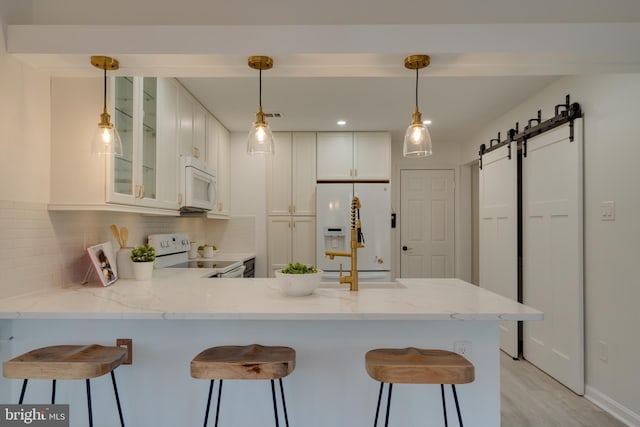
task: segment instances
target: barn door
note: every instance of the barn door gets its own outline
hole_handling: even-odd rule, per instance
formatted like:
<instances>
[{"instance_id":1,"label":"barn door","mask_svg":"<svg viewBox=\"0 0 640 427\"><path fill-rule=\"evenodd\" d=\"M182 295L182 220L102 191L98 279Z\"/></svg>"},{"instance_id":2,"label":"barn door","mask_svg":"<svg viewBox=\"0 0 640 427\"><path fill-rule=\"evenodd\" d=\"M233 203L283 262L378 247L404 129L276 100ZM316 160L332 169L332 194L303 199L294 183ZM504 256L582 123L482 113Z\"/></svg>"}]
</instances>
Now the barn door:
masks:
<instances>
[{"instance_id":1,"label":"barn door","mask_svg":"<svg viewBox=\"0 0 640 427\"><path fill-rule=\"evenodd\" d=\"M522 162L523 230L523 303L544 312L544 321L524 322L523 333L524 357L578 394L584 394L583 259L583 225L582 120L576 120L574 124L575 138L571 143L569 124L544 133L527 141Z\"/></svg>"},{"instance_id":2,"label":"barn door","mask_svg":"<svg viewBox=\"0 0 640 427\"><path fill-rule=\"evenodd\" d=\"M516 301L518 300L518 242L517 225L518 211L517 207L518 169L515 142L492 151L482 157L482 167L480 171L479 196L479 252L480 286L484 288ZM500 345L502 350L514 358L518 358L518 325L516 321L500 321Z\"/></svg>"}]
</instances>

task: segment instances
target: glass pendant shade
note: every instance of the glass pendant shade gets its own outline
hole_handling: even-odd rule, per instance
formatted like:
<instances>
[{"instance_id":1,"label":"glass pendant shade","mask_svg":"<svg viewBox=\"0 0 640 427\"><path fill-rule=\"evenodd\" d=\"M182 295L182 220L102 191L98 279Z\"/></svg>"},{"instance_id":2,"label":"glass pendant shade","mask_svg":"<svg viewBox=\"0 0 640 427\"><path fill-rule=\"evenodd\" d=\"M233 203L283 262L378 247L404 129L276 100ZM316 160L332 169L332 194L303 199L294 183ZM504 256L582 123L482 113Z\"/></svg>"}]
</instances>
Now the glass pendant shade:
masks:
<instances>
[{"instance_id":1,"label":"glass pendant shade","mask_svg":"<svg viewBox=\"0 0 640 427\"><path fill-rule=\"evenodd\" d=\"M92 153L99 155L108 155L123 156L123 148L120 136L114 125L109 122L109 115L104 112L101 116L101 121L95 130L92 142ZM105 113L106 115L106 121L105 118Z\"/></svg>"},{"instance_id":2,"label":"glass pendant shade","mask_svg":"<svg viewBox=\"0 0 640 427\"><path fill-rule=\"evenodd\" d=\"M432 155L432 146L430 134L427 127L421 122L421 114L416 110L413 121L406 131L403 146L403 157L426 157Z\"/></svg>"},{"instance_id":3,"label":"glass pendant shade","mask_svg":"<svg viewBox=\"0 0 640 427\"><path fill-rule=\"evenodd\" d=\"M267 56L252 56L248 58L248 64L250 68L259 70L259 110L256 114L256 119L249 132L247 144L247 153L251 155L262 154L274 154L274 138L270 126L265 120L265 115L262 108L262 70L270 70L273 66L273 59Z\"/></svg>"},{"instance_id":4,"label":"glass pendant shade","mask_svg":"<svg viewBox=\"0 0 640 427\"><path fill-rule=\"evenodd\" d=\"M412 55L405 58L405 68L415 70L416 74L415 89L415 110L412 117L412 121L405 134L403 146L403 157L426 157L432 155L432 146L431 137L427 127L423 122L421 114L418 107L418 84L419 70L428 66L431 58L427 55Z\"/></svg>"},{"instance_id":5,"label":"glass pendant shade","mask_svg":"<svg viewBox=\"0 0 640 427\"><path fill-rule=\"evenodd\" d=\"M119 69L119 64L117 60L113 58L105 56L91 56L91 64L95 67L103 70L103 86L104 90L103 95L103 111L100 116L100 120L94 133L91 145L92 153L98 155L108 155L123 156L123 146L119 134L117 130L110 120L110 116L107 112L107 70L115 70Z\"/></svg>"},{"instance_id":6,"label":"glass pendant shade","mask_svg":"<svg viewBox=\"0 0 640 427\"><path fill-rule=\"evenodd\" d=\"M264 114L261 107L259 111L256 115L256 121L252 126L249 132L247 147L247 153L252 155L259 154L274 154L274 138L269 124L264 121Z\"/></svg>"}]
</instances>

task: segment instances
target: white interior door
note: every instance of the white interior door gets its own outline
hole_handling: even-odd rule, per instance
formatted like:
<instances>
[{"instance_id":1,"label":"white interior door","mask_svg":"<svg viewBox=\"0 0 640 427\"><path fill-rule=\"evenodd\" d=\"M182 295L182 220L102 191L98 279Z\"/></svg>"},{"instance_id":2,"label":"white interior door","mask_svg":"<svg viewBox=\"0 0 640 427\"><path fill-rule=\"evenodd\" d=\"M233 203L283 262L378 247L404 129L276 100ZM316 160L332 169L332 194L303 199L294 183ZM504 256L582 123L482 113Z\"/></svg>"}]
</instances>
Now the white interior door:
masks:
<instances>
[{"instance_id":1,"label":"white interior door","mask_svg":"<svg viewBox=\"0 0 640 427\"><path fill-rule=\"evenodd\" d=\"M401 243L402 247L400 259L401 278L439 278L454 277L455 272L454 255L454 199L455 183L453 170L401 170Z\"/></svg>"},{"instance_id":2,"label":"white interior door","mask_svg":"<svg viewBox=\"0 0 640 427\"><path fill-rule=\"evenodd\" d=\"M482 157L482 168L479 175L479 264L480 286L513 300L518 301L518 247L517 220L518 216L517 199L517 178L518 170L515 145L512 141L511 148L505 146L490 152ZM518 358L518 323L514 321L500 321L501 349L514 358ZM513 153L510 159L508 153Z\"/></svg>"},{"instance_id":3,"label":"white interior door","mask_svg":"<svg viewBox=\"0 0 640 427\"><path fill-rule=\"evenodd\" d=\"M524 354L525 358L577 393L584 394L583 262L582 120L576 120L575 125L575 140L570 143L568 124L527 141L527 154L523 162L523 302L544 312L544 321L524 322Z\"/></svg>"}]
</instances>

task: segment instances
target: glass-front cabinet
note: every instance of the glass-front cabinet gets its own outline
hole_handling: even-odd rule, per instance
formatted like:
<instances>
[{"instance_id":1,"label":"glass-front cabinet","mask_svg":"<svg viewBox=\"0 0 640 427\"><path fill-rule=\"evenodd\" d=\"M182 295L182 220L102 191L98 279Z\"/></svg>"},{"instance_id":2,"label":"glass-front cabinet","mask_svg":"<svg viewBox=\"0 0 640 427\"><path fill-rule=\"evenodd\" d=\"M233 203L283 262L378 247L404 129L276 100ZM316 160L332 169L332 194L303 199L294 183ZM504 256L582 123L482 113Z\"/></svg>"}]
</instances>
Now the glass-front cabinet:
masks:
<instances>
[{"instance_id":1,"label":"glass-front cabinet","mask_svg":"<svg viewBox=\"0 0 640 427\"><path fill-rule=\"evenodd\" d=\"M175 126L164 126L165 134L158 134L159 115L165 110L162 106L174 98L175 86L160 79L148 77L115 77L113 87L114 123L119 132L123 147L123 157L113 157L112 165L107 171L111 173L110 188L107 195L108 202L163 208L177 209L177 190L175 182L177 177L177 153L175 141ZM171 169L161 174L165 177L173 177L169 187L173 192L162 195L158 193L159 165ZM165 119L169 121L176 119L169 115ZM163 157L174 160L171 162L163 161Z\"/></svg>"}]
</instances>

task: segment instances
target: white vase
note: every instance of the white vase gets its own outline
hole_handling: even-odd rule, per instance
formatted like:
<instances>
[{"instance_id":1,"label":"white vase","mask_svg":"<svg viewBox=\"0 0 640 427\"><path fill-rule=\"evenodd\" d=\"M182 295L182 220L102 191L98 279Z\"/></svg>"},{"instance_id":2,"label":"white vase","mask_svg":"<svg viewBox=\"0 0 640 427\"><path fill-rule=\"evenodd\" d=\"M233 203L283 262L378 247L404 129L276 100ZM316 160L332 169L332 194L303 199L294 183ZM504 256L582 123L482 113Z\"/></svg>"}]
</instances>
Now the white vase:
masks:
<instances>
[{"instance_id":1,"label":"white vase","mask_svg":"<svg viewBox=\"0 0 640 427\"><path fill-rule=\"evenodd\" d=\"M118 278L123 279L134 279L133 264L130 258L132 249L130 246L126 248L122 248L117 252L116 259Z\"/></svg>"},{"instance_id":2,"label":"white vase","mask_svg":"<svg viewBox=\"0 0 640 427\"><path fill-rule=\"evenodd\" d=\"M147 281L151 280L154 266L154 261L148 262L133 262L133 270L135 279L139 281Z\"/></svg>"}]
</instances>

